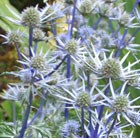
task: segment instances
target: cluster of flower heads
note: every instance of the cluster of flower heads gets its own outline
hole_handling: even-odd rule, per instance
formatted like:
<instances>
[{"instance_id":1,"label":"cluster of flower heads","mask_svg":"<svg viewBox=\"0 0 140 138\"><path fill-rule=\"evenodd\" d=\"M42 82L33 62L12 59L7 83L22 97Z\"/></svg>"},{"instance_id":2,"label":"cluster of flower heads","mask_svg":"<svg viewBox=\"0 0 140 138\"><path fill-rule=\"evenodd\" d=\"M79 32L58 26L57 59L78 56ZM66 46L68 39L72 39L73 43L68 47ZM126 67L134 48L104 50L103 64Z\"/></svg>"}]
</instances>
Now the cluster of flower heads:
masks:
<instances>
[{"instance_id":1,"label":"cluster of flower heads","mask_svg":"<svg viewBox=\"0 0 140 138\"><path fill-rule=\"evenodd\" d=\"M31 103L30 92L34 95L38 94L42 98L46 100L45 94L49 95L51 99L62 104L62 108L64 108L64 115L67 120L60 128L60 135L67 138L84 138L88 137L93 138L111 137L116 138L132 137L133 131L129 132L127 127L140 125L140 114L139 110L140 106L135 103L140 99L140 96L132 98L132 94L138 89L140 89L140 70L138 67L140 61L137 56L140 45L133 42L140 26L139 20L140 16L137 8L137 1L131 13L127 12L124 7L126 3L121 3L117 0L66 0L61 3L46 4L45 8L33 7L28 7L19 15L10 9L9 10L16 16L17 20L7 17L6 18L12 22L29 28L29 32L28 36L18 30L8 32L6 36L0 35L7 40L4 43L12 44L16 47L19 58L18 62L21 63L18 71L12 74L21 79L21 84L8 85L8 90L3 93L2 98L17 101L21 101L25 100ZM49 26L50 27L56 43L51 47L55 46L55 48L43 50L47 48L39 47L40 41L45 41L48 45L48 38L43 30L44 28ZM29 37L29 44L25 47L28 48L27 52L21 52L19 46L22 45L22 37ZM65 32L57 33L57 27L63 24L67 24L67 28ZM129 28L136 29L133 34L129 33ZM73 114L73 121L67 114ZM133 59L131 62L128 59L130 55ZM21 128L21 132L26 130ZM34 121L37 115L32 120ZM37 110L40 112L41 108Z\"/></svg>"}]
</instances>

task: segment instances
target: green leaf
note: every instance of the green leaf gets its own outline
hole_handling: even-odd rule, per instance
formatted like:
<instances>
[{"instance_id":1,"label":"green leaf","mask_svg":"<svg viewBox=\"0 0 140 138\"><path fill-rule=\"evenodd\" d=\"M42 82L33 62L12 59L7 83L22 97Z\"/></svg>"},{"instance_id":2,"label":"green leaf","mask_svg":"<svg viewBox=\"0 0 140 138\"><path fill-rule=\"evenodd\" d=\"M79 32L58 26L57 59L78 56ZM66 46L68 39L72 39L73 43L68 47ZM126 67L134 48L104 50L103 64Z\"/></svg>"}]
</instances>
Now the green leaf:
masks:
<instances>
[{"instance_id":1,"label":"green leaf","mask_svg":"<svg viewBox=\"0 0 140 138\"><path fill-rule=\"evenodd\" d=\"M12 117L12 102L10 101L4 101L1 105L4 110L4 113L5 111L11 121Z\"/></svg>"}]
</instances>

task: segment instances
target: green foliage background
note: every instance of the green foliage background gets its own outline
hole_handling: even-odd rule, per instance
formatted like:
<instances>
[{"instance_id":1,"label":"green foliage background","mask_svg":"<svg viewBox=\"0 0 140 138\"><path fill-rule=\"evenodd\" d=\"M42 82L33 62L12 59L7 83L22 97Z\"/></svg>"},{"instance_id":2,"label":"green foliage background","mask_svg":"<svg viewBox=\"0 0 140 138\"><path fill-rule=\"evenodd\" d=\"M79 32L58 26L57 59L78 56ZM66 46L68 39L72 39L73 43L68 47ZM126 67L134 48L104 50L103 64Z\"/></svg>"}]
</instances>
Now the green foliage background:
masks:
<instances>
[{"instance_id":1,"label":"green foliage background","mask_svg":"<svg viewBox=\"0 0 140 138\"><path fill-rule=\"evenodd\" d=\"M13 17L12 13L9 11L7 7L8 7L18 13L20 11L27 6L33 6L37 4L38 2L40 3L39 6L43 6L43 1L39 0L9 0L0 0L0 33L6 34L4 33L8 31L9 30L11 30L19 28L19 26L15 25L3 17L8 16ZM7 49L7 46L3 46L2 43L3 39L0 38L0 43L1 41L0 48L0 54L4 52L5 59L3 59L0 55L0 73L1 73L5 70L10 72L9 67L11 70L11 66L14 66L16 59L16 57L10 55L14 55L16 54L14 48L12 49L8 49L9 51L7 52L5 52ZM5 120L7 121L11 121L12 119L12 107L10 102L1 100L0 105L0 122ZM128 12L132 12L131 11L135 2L135 0L122 0L122 2L126 2L126 3L125 7ZM9 78L4 78L0 77L0 85L1 89L5 88L6 84L9 82ZM132 97L136 97L140 95L140 90L138 90L130 88L129 91L133 91L130 93L134 96ZM140 137L140 127L136 127L135 132L135 137L138 138ZM140 32L139 32L136 37L135 40L136 43L140 44ZM126 60L131 62L134 60L133 57L130 57ZM20 107L17 107L17 112L20 113ZM140 53L136 56L140 59ZM20 28L21 32L23 29L21 26ZM12 60L12 64L9 65L8 63L10 62L10 64ZM134 32L133 28L130 32ZM18 115L19 119L21 118L20 114L19 116ZM124 55L125 53L125 51L121 51L123 52ZM13 78L10 79L11 83ZM138 68L140 68L140 65L138 65ZM136 104L140 104L140 100L139 102ZM7 66L6 67L6 68L3 67ZM10 53L8 52L10 51ZM139 10L139 7L138 8ZM16 9L17 8L19 9ZM6 61L8 62L5 62ZM5 69L2 69L3 68Z\"/></svg>"}]
</instances>

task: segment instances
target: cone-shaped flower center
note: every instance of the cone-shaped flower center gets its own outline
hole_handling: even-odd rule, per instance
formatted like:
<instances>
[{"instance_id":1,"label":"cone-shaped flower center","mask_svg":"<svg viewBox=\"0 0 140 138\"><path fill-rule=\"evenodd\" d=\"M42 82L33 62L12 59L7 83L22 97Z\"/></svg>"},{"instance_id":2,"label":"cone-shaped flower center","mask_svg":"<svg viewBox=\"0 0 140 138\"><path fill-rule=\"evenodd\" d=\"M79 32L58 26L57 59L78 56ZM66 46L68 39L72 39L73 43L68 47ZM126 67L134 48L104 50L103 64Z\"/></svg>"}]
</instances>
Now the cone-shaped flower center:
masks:
<instances>
[{"instance_id":1,"label":"cone-shaped flower center","mask_svg":"<svg viewBox=\"0 0 140 138\"><path fill-rule=\"evenodd\" d=\"M109 59L104 62L102 67L101 70L102 74L107 78L112 78L116 79L119 78L122 72L122 68L118 60L116 59L112 59L114 58L110 59Z\"/></svg>"},{"instance_id":2,"label":"cone-shaped flower center","mask_svg":"<svg viewBox=\"0 0 140 138\"><path fill-rule=\"evenodd\" d=\"M79 95L77 97L76 104L81 107L89 107L91 104L91 100L90 96L88 92L83 92L79 93Z\"/></svg>"},{"instance_id":3,"label":"cone-shaped flower center","mask_svg":"<svg viewBox=\"0 0 140 138\"><path fill-rule=\"evenodd\" d=\"M46 70L46 68L45 59L43 57L39 56L36 56L32 58L31 61L31 67L32 67L38 70L42 71Z\"/></svg>"},{"instance_id":4,"label":"cone-shaped flower center","mask_svg":"<svg viewBox=\"0 0 140 138\"><path fill-rule=\"evenodd\" d=\"M129 102L129 100L127 96L123 95L124 96L120 96L116 97L116 100L115 98L112 104L112 107L115 112L119 113L126 112L128 108Z\"/></svg>"},{"instance_id":5,"label":"cone-shaped flower center","mask_svg":"<svg viewBox=\"0 0 140 138\"><path fill-rule=\"evenodd\" d=\"M72 54L76 54L78 45L76 40L73 39L69 41L68 42L65 47L65 49L69 52L67 53L74 55Z\"/></svg>"},{"instance_id":6,"label":"cone-shaped flower center","mask_svg":"<svg viewBox=\"0 0 140 138\"><path fill-rule=\"evenodd\" d=\"M21 23L26 26L30 26L35 27L39 25L40 23L40 18L39 11L33 7L29 7L27 8L22 12L22 16Z\"/></svg>"}]
</instances>

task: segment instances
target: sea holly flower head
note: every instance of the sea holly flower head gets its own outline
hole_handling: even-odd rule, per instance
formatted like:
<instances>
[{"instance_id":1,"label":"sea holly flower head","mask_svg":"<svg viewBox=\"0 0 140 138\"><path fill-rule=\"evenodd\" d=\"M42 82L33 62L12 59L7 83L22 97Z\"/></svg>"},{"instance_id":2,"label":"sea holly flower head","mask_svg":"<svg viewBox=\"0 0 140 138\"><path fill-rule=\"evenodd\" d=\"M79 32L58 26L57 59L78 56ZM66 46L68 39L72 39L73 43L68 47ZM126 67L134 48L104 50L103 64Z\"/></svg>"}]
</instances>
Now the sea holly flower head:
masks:
<instances>
[{"instance_id":1,"label":"sea holly flower head","mask_svg":"<svg viewBox=\"0 0 140 138\"><path fill-rule=\"evenodd\" d=\"M92 12L94 8L94 4L93 4L92 0L79 0L77 3L77 8L80 13L84 15L88 14Z\"/></svg>"},{"instance_id":2,"label":"sea holly flower head","mask_svg":"<svg viewBox=\"0 0 140 138\"><path fill-rule=\"evenodd\" d=\"M127 27L130 28L137 28L138 27L138 23L133 23L133 21L135 18L135 17L130 15L130 14L125 11L123 5L124 7L124 3L119 5L115 8L112 8L112 10L110 10L109 17L112 21L113 20L118 21L119 24L127 28Z\"/></svg>"},{"instance_id":3,"label":"sea holly flower head","mask_svg":"<svg viewBox=\"0 0 140 138\"><path fill-rule=\"evenodd\" d=\"M46 61L46 59L49 53L48 51L44 54L43 55L43 50L41 49L39 53L35 54L33 50L31 48L32 56L31 58L30 58L26 56L23 54L22 55L25 60L23 61L19 60L18 62L26 66L31 70L33 74L32 76L38 75L42 77L46 74L50 72L51 70L52 72L52 66L48 63L52 60L48 61Z\"/></svg>"},{"instance_id":4,"label":"sea holly flower head","mask_svg":"<svg viewBox=\"0 0 140 138\"><path fill-rule=\"evenodd\" d=\"M78 33L81 38L82 36L82 39L84 39L88 38L94 33L93 28L92 28L89 26L82 26L78 29Z\"/></svg>"},{"instance_id":5,"label":"sea holly flower head","mask_svg":"<svg viewBox=\"0 0 140 138\"><path fill-rule=\"evenodd\" d=\"M42 9L41 8L42 17L44 21L43 20L44 23L48 21L52 21L62 17L64 16L63 10L62 12L63 5L59 3L54 3L51 5L47 3L46 2L46 6Z\"/></svg>"},{"instance_id":6,"label":"sea holly flower head","mask_svg":"<svg viewBox=\"0 0 140 138\"><path fill-rule=\"evenodd\" d=\"M78 42L74 39L73 39L69 41L68 41L65 46L65 50L70 54L72 55L76 54L78 46Z\"/></svg>"},{"instance_id":7,"label":"sea holly flower head","mask_svg":"<svg viewBox=\"0 0 140 138\"><path fill-rule=\"evenodd\" d=\"M67 39L67 37L64 41L59 38L57 38L57 40L59 44L57 47L61 50L62 53L63 51L64 55L69 55L73 58L72 59L76 60L78 56L80 56L81 55L82 57L84 52L85 54L85 47L83 46L81 46L81 40L79 39L80 40L72 39Z\"/></svg>"},{"instance_id":8,"label":"sea holly flower head","mask_svg":"<svg viewBox=\"0 0 140 138\"><path fill-rule=\"evenodd\" d=\"M103 1L99 1L95 9L95 12L104 17L108 17L109 16L109 12L112 8L112 4L108 4Z\"/></svg>"},{"instance_id":9,"label":"sea holly flower head","mask_svg":"<svg viewBox=\"0 0 140 138\"><path fill-rule=\"evenodd\" d=\"M105 78L112 78L116 79L120 77L122 73L122 67L120 63L117 59L113 58L109 59L108 59L104 61L103 62L102 66L100 70L102 74L103 74Z\"/></svg>"},{"instance_id":10,"label":"sea holly flower head","mask_svg":"<svg viewBox=\"0 0 140 138\"><path fill-rule=\"evenodd\" d=\"M90 94L87 92L80 92L77 97L76 101L76 105L82 107L82 108L87 107L89 107L91 104Z\"/></svg>"},{"instance_id":11,"label":"sea holly flower head","mask_svg":"<svg viewBox=\"0 0 140 138\"><path fill-rule=\"evenodd\" d=\"M9 31L6 36L4 35L0 35L1 36L7 40L2 44L6 44L17 45L21 44L22 40L21 37L22 39L23 34L24 33L22 33L18 30L14 31Z\"/></svg>"},{"instance_id":12,"label":"sea holly flower head","mask_svg":"<svg viewBox=\"0 0 140 138\"><path fill-rule=\"evenodd\" d=\"M27 69L23 69L25 70L21 70L18 75L23 83L31 83L32 79L32 74L31 70Z\"/></svg>"},{"instance_id":13,"label":"sea holly flower head","mask_svg":"<svg viewBox=\"0 0 140 138\"><path fill-rule=\"evenodd\" d=\"M91 48L93 49L87 49L87 54L89 54L89 58L91 58L91 60L93 63L94 64L89 64L86 60L86 58L80 58L80 60L84 62L90 70L97 74L101 77L106 78L111 78L116 79L125 80L133 76L137 76L140 74L138 73L139 69L137 70L131 70L130 68L139 63L139 60L138 60L131 64L129 62L128 66L124 67L123 68L123 64L128 56L130 52L129 52L121 59L116 59L113 54L114 53L113 51L107 59L106 54L107 53L103 52L101 57L100 55L101 55L100 53L102 52L99 52L97 53L95 48L93 44L91 44Z\"/></svg>"},{"instance_id":14,"label":"sea holly flower head","mask_svg":"<svg viewBox=\"0 0 140 138\"><path fill-rule=\"evenodd\" d=\"M6 90L4 90L4 94L0 96L3 98L8 100L17 101L22 101L25 97L26 94L27 96L27 91L29 90L22 85L17 85L13 84L15 85L8 85L8 89Z\"/></svg>"},{"instance_id":15,"label":"sea holly flower head","mask_svg":"<svg viewBox=\"0 0 140 138\"><path fill-rule=\"evenodd\" d=\"M28 7L21 12L23 13L19 14L15 13L13 10L8 7L7 7L12 14L17 18L15 19L14 19L10 17L4 17L7 19L12 22L16 24L30 27L35 28L40 27L44 27L44 24L49 21L54 20L52 19L55 19L50 17L55 14L58 15L55 18L60 18L58 17L62 16L62 11L61 13L60 7L61 7L63 6L53 4L53 6L52 6L47 3L46 2L46 6L44 8L40 9L38 8L38 4L36 7L30 6L32 7ZM50 13L50 11L46 16L46 12L49 11L49 8L52 7L54 8L54 11ZM59 8L59 12L57 12L58 10Z\"/></svg>"},{"instance_id":16,"label":"sea holly flower head","mask_svg":"<svg viewBox=\"0 0 140 138\"><path fill-rule=\"evenodd\" d=\"M38 55L36 56L31 58L31 62L30 66L34 68L35 69L42 71L45 71L46 69L45 59L43 58L41 57L43 56Z\"/></svg>"},{"instance_id":17,"label":"sea holly flower head","mask_svg":"<svg viewBox=\"0 0 140 138\"><path fill-rule=\"evenodd\" d=\"M25 9L24 10L21 15L21 24L25 26L37 27L40 26L41 21L40 12L40 10L39 12L36 6L36 8L32 7L28 7Z\"/></svg>"},{"instance_id":18,"label":"sea holly flower head","mask_svg":"<svg viewBox=\"0 0 140 138\"><path fill-rule=\"evenodd\" d=\"M125 95L120 95L116 96L117 97L113 100L112 105L112 109L116 112L118 113L125 112L128 110L129 102L129 100L127 96Z\"/></svg>"},{"instance_id":19,"label":"sea holly flower head","mask_svg":"<svg viewBox=\"0 0 140 138\"><path fill-rule=\"evenodd\" d=\"M113 80L109 79L110 89L112 96L111 98L110 96L110 98L106 96L100 91L99 92L103 97L105 100L105 102L103 104L108 107L112 109L112 113L110 114L115 113L117 114L117 117L120 121L120 115L122 115L130 124L134 125L134 123L128 118L127 113L130 111L134 113L136 112L134 110L138 108L140 108L140 106L132 105L136 100L140 99L140 97L136 97L135 99L131 100L130 101L130 97L129 95L131 94L126 94L128 95L124 94L124 93L126 86L127 83L123 83L125 84L123 85L121 90L119 94L116 94L113 87L112 81Z\"/></svg>"},{"instance_id":20,"label":"sea holly flower head","mask_svg":"<svg viewBox=\"0 0 140 138\"><path fill-rule=\"evenodd\" d=\"M99 96L99 94L93 95L93 92L95 88L95 85L93 85L91 90L90 91L90 92L87 91L84 83L83 81L83 86L77 86L73 88L69 89L66 87L67 88L62 87L62 90L58 90L58 93L53 96L55 96L61 99L60 103L61 102L63 103L67 103L71 106L67 108L73 109L74 107L74 109L79 108L83 108L88 109L90 107L96 106L101 103L98 102L100 101L96 101L98 96ZM65 95L64 93L65 91ZM77 88L78 87L80 88Z\"/></svg>"},{"instance_id":21,"label":"sea holly flower head","mask_svg":"<svg viewBox=\"0 0 140 138\"><path fill-rule=\"evenodd\" d=\"M94 46L97 52L98 51L105 51L105 52L110 50L108 49L115 47L116 46L115 41L115 39L104 30L100 28L96 30L97 31L93 33L89 39L89 45L92 45L90 44L91 42Z\"/></svg>"},{"instance_id":22,"label":"sea holly flower head","mask_svg":"<svg viewBox=\"0 0 140 138\"><path fill-rule=\"evenodd\" d=\"M33 31L33 40L36 42L45 40L45 34L41 29L37 28L36 27Z\"/></svg>"},{"instance_id":23,"label":"sea holly flower head","mask_svg":"<svg viewBox=\"0 0 140 138\"><path fill-rule=\"evenodd\" d=\"M67 121L66 121L62 128L62 135L66 138L73 137L71 136L76 136L79 131L80 127L80 125L77 121L73 120L69 120Z\"/></svg>"}]
</instances>

